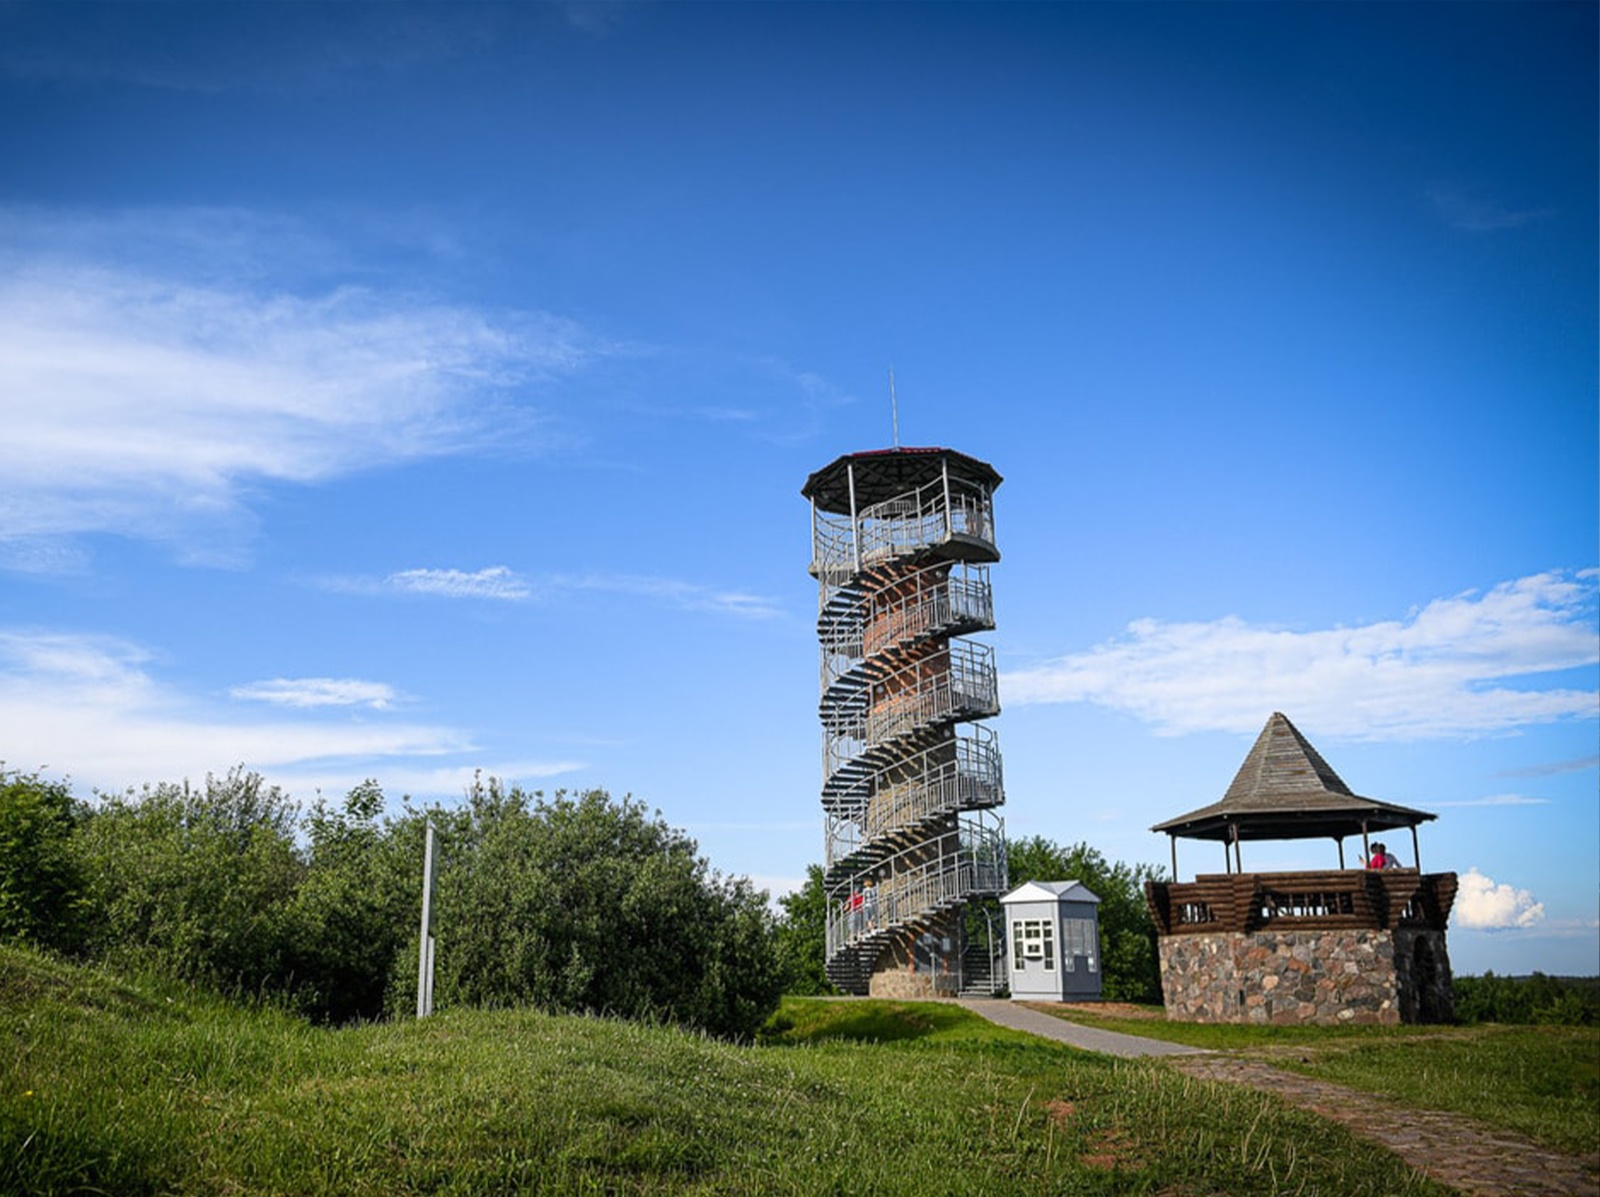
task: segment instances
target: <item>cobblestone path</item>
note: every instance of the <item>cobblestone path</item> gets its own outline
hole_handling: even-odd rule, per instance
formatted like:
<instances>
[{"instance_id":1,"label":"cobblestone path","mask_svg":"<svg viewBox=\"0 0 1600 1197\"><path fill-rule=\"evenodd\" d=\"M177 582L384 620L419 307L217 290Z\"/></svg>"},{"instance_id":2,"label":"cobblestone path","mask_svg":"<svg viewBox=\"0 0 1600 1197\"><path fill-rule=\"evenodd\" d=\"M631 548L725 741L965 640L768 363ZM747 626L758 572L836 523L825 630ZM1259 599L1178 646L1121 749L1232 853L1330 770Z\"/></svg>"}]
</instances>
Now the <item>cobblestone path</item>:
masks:
<instances>
[{"instance_id":1,"label":"cobblestone path","mask_svg":"<svg viewBox=\"0 0 1600 1197\"><path fill-rule=\"evenodd\" d=\"M1277 1069L1259 1061L1208 1055L1174 1057L1171 1064L1192 1077L1250 1085L1338 1123L1396 1153L1411 1167L1438 1182L1475 1197L1597 1197L1600 1193L1600 1151L1577 1158L1543 1148L1508 1132L1495 1130L1456 1114L1411 1109L1367 1093Z\"/></svg>"}]
</instances>

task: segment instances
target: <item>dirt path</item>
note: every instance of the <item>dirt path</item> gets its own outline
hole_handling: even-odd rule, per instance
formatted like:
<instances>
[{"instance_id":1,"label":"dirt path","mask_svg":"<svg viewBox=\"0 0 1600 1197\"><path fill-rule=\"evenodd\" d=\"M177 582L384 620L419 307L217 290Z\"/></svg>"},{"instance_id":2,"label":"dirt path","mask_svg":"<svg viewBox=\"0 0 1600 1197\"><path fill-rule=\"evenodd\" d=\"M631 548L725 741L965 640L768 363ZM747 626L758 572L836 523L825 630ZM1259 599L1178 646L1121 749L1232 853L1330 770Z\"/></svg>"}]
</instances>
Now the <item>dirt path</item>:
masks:
<instances>
[{"instance_id":1,"label":"dirt path","mask_svg":"<svg viewBox=\"0 0 1600 1197\"><path fill-rule=\"evenodd\" d=\"M1194 1077L1250 1085L1338 1123L1398 1154L1408 1165L1436 1181L1476 1197L1597 1197L1600 1193L1600 1152L1577 1158L1543 1148L1510 1133L1489 1128L1456 1114L1412 1109L1374 1095L1280 1070L1260 1061L1207 1055L1172 1058L1172 1065Z\"/></svg>"}]
</instances>

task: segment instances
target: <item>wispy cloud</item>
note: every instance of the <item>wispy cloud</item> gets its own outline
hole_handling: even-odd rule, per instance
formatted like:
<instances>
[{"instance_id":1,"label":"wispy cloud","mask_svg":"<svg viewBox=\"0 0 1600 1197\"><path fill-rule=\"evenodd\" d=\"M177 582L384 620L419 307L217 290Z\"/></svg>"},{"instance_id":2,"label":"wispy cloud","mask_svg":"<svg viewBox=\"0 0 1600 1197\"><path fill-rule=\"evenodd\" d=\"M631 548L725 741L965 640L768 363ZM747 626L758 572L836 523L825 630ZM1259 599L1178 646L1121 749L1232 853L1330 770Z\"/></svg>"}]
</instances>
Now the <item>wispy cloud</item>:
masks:
<instances>
[{"instance_id":1,"label":"wispy cloud","mask_svg":"<svg viewBox=\"0 0 1600 1197\"><path fill-rule=\"evenodd\" d=\"M1497 197L1481 189L1450 183L1438 183L1428 189L1428 200L1444 220L1453 227L1467 232L1489 232L1517 228L1529 223L1548 218L1553 212L1548 208L1518 208L1507 204Z\"/></svg>"},{"instance_id":2,"label":"wispy cloud","mask_svg":"<svg viewBox=\"0 0 1600 1197\"><path fill-rule=\"evenodd\" d=\"M1513 929L1533 927L1544 920L1545 908L1530 891L1494 881L1473 867L1459 878L1459 887L1454 909L1454 919L1458 927L1481 930Z\"/></svg>"},{"instance_id":3,"label":"wispy cloud","mask_svg":"<svg viewBox=\"0 0 1600 1197\"><path fill-rule=\"evenodd\" d=\"M1595 571L1545 573L1431 602L1405 619L1317 631L1294 631L1253 625L1232 617L1202 624L1138 620L1118 639L1002 678L1002 696L1008 704L1088 702L1133 714L1166 735L1213 730L1247 733L1258 729L1267 711L1291 711L1298 724L1323 734L1376 741L1494 734L1533 724L1596 718L1600 697L1591 689L1503 684L1593 665L1600 656L1595 619Z\"/></svg>"},{"instance_id":4,"label":"wispy cloud","mask_svg":"<svg viewBox=\"0 0 1600 1197\"><path fill-rule=\"evenodd\" d=\"M395 693L384 683L326 678L280 679L241 686L234 694L303 710L300 717L250 717L233 704L220 704L157 680L158 661L148 649L117 638L29 629L0 629L0 757L9 767L69 772L77 784L113 791L148 782L193 779L243 763L306 798L315 789L336 794L367 777L377 777L392 794L406 791L437 796L459 795L476 767L513 780L557 775L581 767L577 761L521 759L496 765L463 729L373 716L355 719L345 710L388 711Z\"/></svg>"},{"instance_id":5,"label":"wispy cloud","mask_svg":"<svg viewBox=\"0 0 1600 1197\"><path fill-rule=\"evenodd\" d=\"M604 574L556 575L548 579L552 588L582 591L596 591L635 595L669 604L681 609L753 619L772 618L782 613L782 607L772 598L743 591L723 589L677 579L638 575Z\"/></svg>"},{"instance_id":6,"label":"wispy cloud","mask_svg":"<svg viewBox=\"0 0 1600 1197\"><path fill-rule=\"evenodd\" d=\"M1443 808L1465 808L1540 805L1549 805L1552 800L1516 794L1505 794L1482 797L1477 799L1456 801L1430 801L1431 806Z\"/></svg>"},{"instance_id":7,"label":"wispy cloud","mask_svg":"<svg viewBox=\"0 0 1600 1197\"><path fill-rule=\"evenodd\" d=\"M1501 771L1497 776L1508 778L1520 778L1552 776L1595 769L1600 766L1600 754L1570 760L1546 763Z\"/></svg>"},{"instance_id":8,"label":"wispy cloud","mask_svg":"<svg viewBox=\"0 0 1600 1197\"><path fill-rule=\"evenodd\" d=\"M450 568L415 568L392 573L382 578L341 576L320 579L318 584L329 590L367 595L404 594L454 599L527 600L553 601L579 593L607 593L628 595L686 610L745 619L766 619L782 615L783 609L774 598L749 592L659 576L598 573L522 575L506 566L495 566L473 571Z\"/></svg>"},{"instance_id":9,"label":"wispy cloud","mask_svg":"<svg viewBox=\"0 0 1600 1197\"><path fill-rule=\"evenodd\" d=\"M454 569L410 569L389 575L384 581L384 588L398 592L449 598L485 599L515 601L527 599L532 592L527 582L507 567L495 566L471 572Z\"/></svg>"},{"instance_id":10,"label":"wispy cloud","mask_svg":"<svg viewBox=\"0 0 1600 1197\"><path fill-rule=\"evenodd\" d=\"M48 575L72 575L86 572L89 562L88 555L64 538L54 537L19 537L11 540L0 539L0 569L21 574Z\"/></svg>"},{"instance_id":11,"label":"wispy cloud","mask_svg":"<svg viewBox=\"0 0 1600 1197\"><path fill-rule=\"evenodd\" d=\"M280 678L252 683L232 688L229 693L236 698L298 708L310 708L330 706L362 706L380 710L387 709L396 699L395 690L386 684L355 679L318 678L284 679Z\"/></svg>"},{"instance_id":12,"label":"wispy cloud","mask_svg":"<svg viewBox=\"0 0 1600 1197\"><path fill-rule=\"evenodd\" d=\"M7 468L0 478L0 540L42 543L79 533L102 531L168 540L229 539L248 507L252 488L264 483L314 483L378 465L469 451L503 435L537 444L539 418L510 399L519 389L578 370L585 359L584 337L574 326L551 317L487 313L348 287L305 296L216 282L200 285L143 272L48 260L18 260L13 253L0 280L0 417L7 429Z\"/></svg>"}]
</instances>

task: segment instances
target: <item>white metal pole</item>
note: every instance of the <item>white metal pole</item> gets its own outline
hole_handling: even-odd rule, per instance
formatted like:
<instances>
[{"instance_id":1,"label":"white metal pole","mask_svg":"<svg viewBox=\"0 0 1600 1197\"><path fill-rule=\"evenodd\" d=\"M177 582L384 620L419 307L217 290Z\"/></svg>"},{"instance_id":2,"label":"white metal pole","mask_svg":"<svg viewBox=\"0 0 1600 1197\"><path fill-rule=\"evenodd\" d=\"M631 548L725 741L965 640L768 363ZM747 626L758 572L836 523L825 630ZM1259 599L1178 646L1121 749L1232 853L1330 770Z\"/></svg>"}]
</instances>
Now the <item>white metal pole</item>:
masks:
<instances>
[{"instance_id":1,"label":"white metal pole","mask_svg":"<svg viewBox=\"0 0 1600 1197\"><path fill-rule=\"evenodd\" d=\"M425 826L425 843L421 922L419 948L419 968L417 1018L423 1018L432 1013L433 959L433 938L431 928L431 907L433 868L434 828L429 821Z\"/></svg>"},{"instance_id":2,"label":"white metal pole","mask_svg":"<svg viewBox=\"0 0 1600 1197\"><path fill-rule=\"evenodd\" d=\"M941 473L944 508L945 539L952 536L954 531L950 484L947 458L941 458Z\"/></svg>"},{"instance_id":3,"label":"white metal pole","mask_svg":"<svg viewBox=\"0 0 1600 1197\"><path fill-rule=\"evenodd\" d=\"M852 535L853 561L854 571L859 574L861 567L860 531L859 526L853 464L847 464L847 477L849 496Z\"/></svg>"}]
</instances>

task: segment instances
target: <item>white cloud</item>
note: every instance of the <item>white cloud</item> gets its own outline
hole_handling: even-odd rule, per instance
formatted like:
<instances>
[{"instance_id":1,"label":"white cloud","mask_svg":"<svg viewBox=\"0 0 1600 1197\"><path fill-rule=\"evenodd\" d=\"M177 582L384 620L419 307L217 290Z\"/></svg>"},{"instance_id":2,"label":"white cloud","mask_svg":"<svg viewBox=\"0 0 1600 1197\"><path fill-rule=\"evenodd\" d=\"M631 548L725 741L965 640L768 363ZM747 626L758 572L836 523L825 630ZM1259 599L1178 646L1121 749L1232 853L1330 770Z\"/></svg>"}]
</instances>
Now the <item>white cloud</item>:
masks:
<instances>
[{"instance_id":1,"label":"white cloud","mask_svg":"<svg viewBox=\"0 0 1600 1197\"><path fill-rule=\"evenodd\" d=\"M387 588L401 592L452 598L482 598L511 601L526 599L532 594L527 582L507 567L495 566L469 573L455 569L410 569L389 575L384 583Z\"/></svg>"},{"instance_id":2,"label":"white cloud","mask_svg":"<svg viewBox=\"0 0 1600 1197\"><path fill-rule=\"evenodd\" d=\"M1508 884L1498 884L1473 867L1459 877L1459 886L1454 909L1455 922L1461 928L1483 930L1533 927L1544 920L1545 908L1528 890L1516 889Z\"/></svg>"},{"instance_id":3,"label":"white cloud","mask_svg":"<svg viewBox=\"0 0 1600 1197\"><path fill-rule=\"evenodd\" d=\"M9 541L0 537L0 569L23 574L48 575L68 575L85 573L88 565L88 555L65 540L48 537L20 537Z\"/></svg>"},{"instance_id":4,"label":"white cloud","mask_svg":"<svg viewBox=\"0 0 1600 1197\"><path fill-rule=\"evenodd\" d=\"M591 574L571 576L556 575L549 579L551 586L558 588L631 594L665 602L682 609L758 619L770 618L781 614L782 607L772 598L741 591L720 589L677 579L634 575Z\"/></svg>"},{"instance_id":5,"label":"white cloud","mask_svg":"<svg viewBox=\"0 0 1600 1197\"><path fill-rule=\"evenodd\" d=\"M1540 798L1516 794L1501 794L1471 800L1455 801L1433 801L1429 805L1442 808L1494 807L1503 806L1544 805L1551 804L1549 799Z\"/></svg>"},{"instance_id":6,"label":"white cloud","mask_svg":"<svg viewBox=\"0 0 1600 1197\"><path fill-rule=\"evenodd\" d=\"M1592 665L1600 658L1594 607L1596 570L1545 573L1432 602L1405 618L1355 627L1301 632L1252 625L1233 617L1206 623L1133 622L1124 637L1002 678L1002 698L1009 704L1089 702L1133 714L1166 735L1212 730L1246 733L1258 730L1266 712L1288 711L1298 724L1321 733L1376 741L1493 734L1527 725L1596 717L1600 699L1594 690L1499 684Z\"/></svg>"},{"instance_id":7,"label":"white cloud","mask_svg":"<svg viewBox=\"0 0 1600 1197\"><path fill-rule=\"evenodd\" d=\"M405 722L293 718L241 719L156 680L149 651L115 638L32 630L0 630L0 757L12 768L69 771L76 784L113 791L148 782L196 779L241 763L277 781L314 771L342 779L341 790L365 778L417 767L417 762L478 752L469 736L456 728Z\"/></svg>"},{"instance_id":8,"label":"white cloud","mask_svg":"<svg viewBox=\"0 0 1600 1197\"><path fill-rule=\"evenodd\" d=\"M230 692L232 697L298 708L333 706L364 706L380 710L388 708L396 698L393 688L385 684L354 679L318 678L285 679L280 678L234 687Z\"/></svg>"},{"instance_id":9,"label":"white cloud","mask_svg":"<svg viewBox=\"0 0 1600 1197\"><path fill-rule=\"evenodd\" d=\"M360 594L404 593L442 597L518 601L536 598L547 600L576 593L609 593L630 595L688 610L751 619L767 619L783 614L781 604L766 596L660 576L606 574L550 574L528 578L502 565L471 572L450 568L415 568L393 573L384 578L337 577L321 579L320 585L332 590Z\"/></svg>"},{"instance_id":10,"label":"white cloud","mask_svg":"<svg viewBox=\"0 0 1600 1197\"><path fill-rule=\"evenodd\" d=\"M487 442L535 428L534 418L495 398L517 386L575 371L587 352L575 327L547 316L500 316L350 288L310 296L252 291L233 284L189 284L129 268L117 270L46 260L17 261L14 254L0 277L0 417L6 429L7 468L0 480L0 541L102 531L176 541L233 528L247 509L250 487L264 483L312 483L381 464L461 452Z\"/></svg>"}]
</instances>

